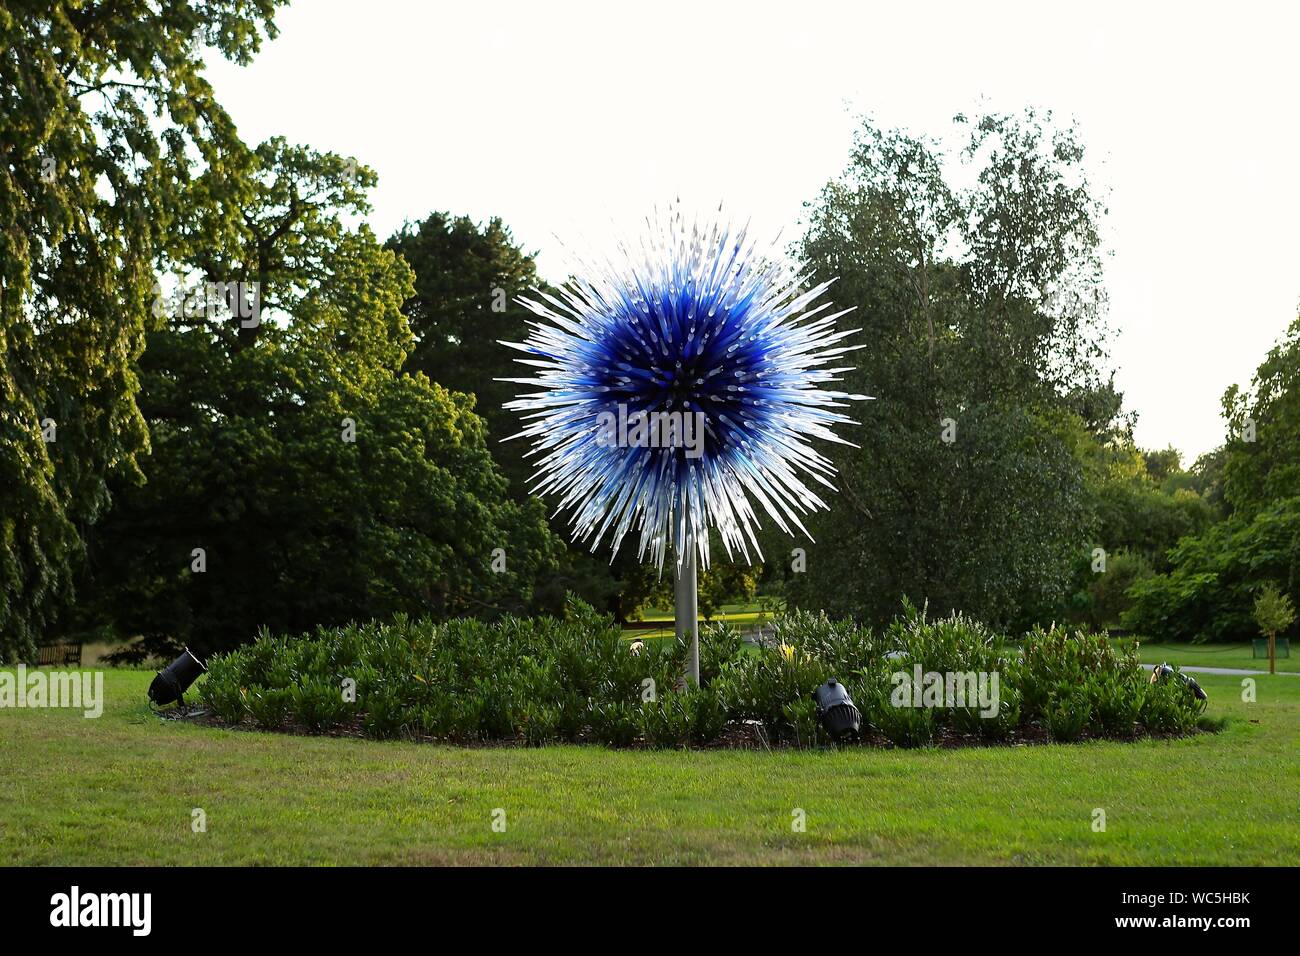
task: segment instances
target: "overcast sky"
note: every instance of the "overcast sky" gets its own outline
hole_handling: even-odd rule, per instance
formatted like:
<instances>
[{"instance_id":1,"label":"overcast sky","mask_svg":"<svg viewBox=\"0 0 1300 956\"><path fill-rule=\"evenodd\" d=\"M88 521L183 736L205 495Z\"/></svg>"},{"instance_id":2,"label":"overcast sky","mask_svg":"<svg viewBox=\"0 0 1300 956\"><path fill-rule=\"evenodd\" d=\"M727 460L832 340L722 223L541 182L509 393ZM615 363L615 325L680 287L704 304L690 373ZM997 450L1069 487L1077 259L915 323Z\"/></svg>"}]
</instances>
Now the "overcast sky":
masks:
<instances>
[{"instance_id":1,"label":"overcast sky","mask_svg":"<svg viewBox=\"0 0 1300 956\"><path fill-rule=\"evenodd\" d=\"M945 4L762 2L535 3L300 0L277 16L281 33L247 69L214 62L209 76L248 142L275 136L356 157L379 172L371 224L380 237L434 210L504 219L550 279L561 279L566 262L555 240L599 236L680 195L689 206L725 206L766 234L798 235L802 205L845 166L857 114L918 133L945 134L953 114L986 103L997 110L1043 107L1080 122L1094 180L1110 189L1106 234L1114 362L1143 446L1175 445L1191 458L1221 443L1220 394L1233 381L1244 384L1300 305L1300 78L1300 4Z\"/></svg>"}]
</instances>

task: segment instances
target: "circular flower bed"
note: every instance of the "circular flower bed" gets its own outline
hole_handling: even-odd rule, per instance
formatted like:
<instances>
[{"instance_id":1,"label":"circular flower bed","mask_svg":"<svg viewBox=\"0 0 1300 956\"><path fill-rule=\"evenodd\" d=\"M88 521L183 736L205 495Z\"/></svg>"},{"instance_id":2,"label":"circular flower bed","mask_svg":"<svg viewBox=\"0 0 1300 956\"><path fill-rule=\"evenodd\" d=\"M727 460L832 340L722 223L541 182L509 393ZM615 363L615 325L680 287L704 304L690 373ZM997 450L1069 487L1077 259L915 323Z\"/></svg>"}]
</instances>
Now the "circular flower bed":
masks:
<instances>
[{"instance_id":1,"label":"circular flower bed","mask_svg":"<svg viewBox=\"0 0 1300 956\"><path fill-rule=\"evenodd\" d=\"M913 608L881 632L806 612L779 617L762 646L749 645L728 625L709 625L701 632L701 685L681 687L686 648L674 640L646 641L634 649L614 622L571 600L565 618L393 622L335 628L293 638L262 635L255 643L213 658L199 692L216 722L266 729L479 743L589 742L621 747L756 746L819 746L830 743L817 715L814 691L831 677L844 685L861 713L861 743L914 746L1118 739L1187 734L1201 726L1204 703L1177 678L1153 682L1138 662L1135 648L1120 650L1105 635L1036 629L1016 643L961 615L931 621Z\"/></svg>"}]
</instances>

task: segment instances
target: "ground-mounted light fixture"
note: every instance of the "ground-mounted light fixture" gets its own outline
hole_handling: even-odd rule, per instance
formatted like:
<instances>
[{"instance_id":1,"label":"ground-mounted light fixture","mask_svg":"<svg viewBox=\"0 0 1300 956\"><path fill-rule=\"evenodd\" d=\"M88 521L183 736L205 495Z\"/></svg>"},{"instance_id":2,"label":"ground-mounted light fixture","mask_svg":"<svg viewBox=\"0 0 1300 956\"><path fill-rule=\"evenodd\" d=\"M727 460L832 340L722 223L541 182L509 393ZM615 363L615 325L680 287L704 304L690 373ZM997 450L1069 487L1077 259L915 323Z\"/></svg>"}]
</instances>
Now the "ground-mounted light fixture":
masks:
<instances>
[{"instance_id":1,"label":"ground-mounted light fixture","mask_svg":"<svg viewBox=\"0 0 1300 956\"><path fill-rule=\"evenodd\" d=\"M1207 701L1207 695L1196 680L1190 676L1177 671L1167 663L1162 663L1153 669L1150 682L1154 684L1171 676L1177 676L1183 684L1190 688L1198 700Z\"/></svg>"},{"instance_id":2,"label":"ground-mounted light fixture","mask_svg":"<svg viewBox=\"0 0 1300 956\"><path fill-rule=\"evenodd\" d=\"M206 671L206 666L186 647L184 652L162 671L157 673L148 690L149 699L159 707L175 702L183 709L185 704L183 695L199 676Z\"/></svg>"},{"instance_id":3,"label":"ground-mounted light fixture","mask_svg":"<svg viewBox=\"0 0 1300 956\"><path fill-rule=\"evenodd\" d=\"M856 735L860 729L860 714L843 685L832 678L815 690L818 718L827 731L836 742L849 735Z\"/></svg>"}]
</instances>

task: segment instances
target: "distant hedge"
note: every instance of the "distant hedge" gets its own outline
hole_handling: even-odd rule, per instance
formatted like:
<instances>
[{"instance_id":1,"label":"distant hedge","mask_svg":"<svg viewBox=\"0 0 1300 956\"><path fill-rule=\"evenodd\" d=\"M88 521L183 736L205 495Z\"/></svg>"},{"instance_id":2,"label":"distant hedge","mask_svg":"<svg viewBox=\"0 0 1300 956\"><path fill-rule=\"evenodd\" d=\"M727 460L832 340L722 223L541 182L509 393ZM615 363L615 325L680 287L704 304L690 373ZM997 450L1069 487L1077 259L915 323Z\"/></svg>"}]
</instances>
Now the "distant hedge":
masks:
<instances>
[{"instance_id":1,"label":"distant hedge","mask_svg":"<svg viewBox=\"0 0 1300 956\"><path fill-rule=\"evenodd\" d=\"M676 640L646 641L635 649L611 620L572 600L565 618L394 622L330 629L300 638L261 636L255 643L213 658L199 693L216 718L225 723L311 732L353 732L376 738L423 738L455 742L510 741L533 745L564 741L624 746L681 747L731 743L814 746L828 742L818 722L813 691L831 676L843 682L861 712L864 742L905 746L1027 739L1053 740L1186 733L1194 729L1203 706L1179 680L1151 684L1132 650L1121 652L1103 635L1036 630L1018 646L962 615L931 621L913 610L880 633L811 613L795 613L776 620L773 638L761 647L747 646L728 625L709 625L701 633L701 687L678 689L687 650ZM952 695L926 674L987 675L985 697Z\"/></svg>"}]
</instances>

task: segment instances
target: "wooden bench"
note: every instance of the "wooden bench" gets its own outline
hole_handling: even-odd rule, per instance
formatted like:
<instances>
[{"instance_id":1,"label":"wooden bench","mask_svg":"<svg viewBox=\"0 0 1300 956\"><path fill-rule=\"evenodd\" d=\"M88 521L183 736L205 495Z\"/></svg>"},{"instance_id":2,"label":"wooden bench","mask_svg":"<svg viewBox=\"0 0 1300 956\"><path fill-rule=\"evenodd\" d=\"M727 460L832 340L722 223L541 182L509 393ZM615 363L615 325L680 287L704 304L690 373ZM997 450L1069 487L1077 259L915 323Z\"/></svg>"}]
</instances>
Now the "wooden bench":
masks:
<instances>
[{"instance_id":1,"label":"wooden bench","mask_svg":"<svg viewBox=\"0 0 1300 956\"><path fill-rule=\"evenodd\" d=\"M1268 659L1268 638L1255 638L1252 642L1253 652L1252 656L1257 659ZM1289 658L1289 638L1280 638L1276 639L1276 658Z\"/></svg>"},{"instance_id":2,"label":"wooden bench","mask_svg":"<svg viewBox=\"0 0 1300 956\"><path fill-rule=\"evenodd\" d=\"M82 658L82 643L78 641L65 640L49 643L38 647L36 666L64 666L71 665L80 667Z\"/></svg>"}]
</instances>

